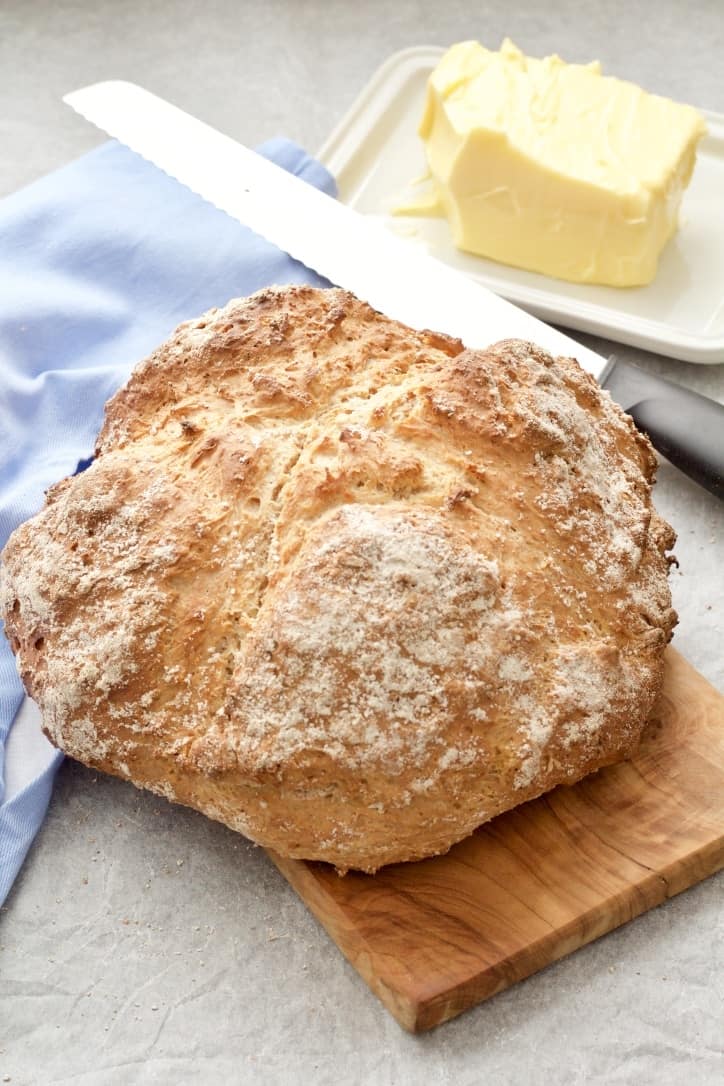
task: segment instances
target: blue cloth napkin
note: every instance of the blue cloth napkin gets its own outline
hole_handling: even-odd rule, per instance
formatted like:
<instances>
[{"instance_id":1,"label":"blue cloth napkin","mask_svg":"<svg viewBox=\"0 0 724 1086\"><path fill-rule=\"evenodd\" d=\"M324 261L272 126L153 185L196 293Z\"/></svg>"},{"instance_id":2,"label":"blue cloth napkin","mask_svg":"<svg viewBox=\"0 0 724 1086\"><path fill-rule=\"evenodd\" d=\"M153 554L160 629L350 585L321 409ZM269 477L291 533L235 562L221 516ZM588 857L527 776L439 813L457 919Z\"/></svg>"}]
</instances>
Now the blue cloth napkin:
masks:
<instances>
[{"instance_id":1,"label":"blue cloth napkin","mask_svg":"<svg viewBox=\"0 0 724 1086\"><path fill-rule=\"evenodd\" d=\"M0 548L15 527L42 506L44 490L91 454L106 400L126 380L133 366L168 336L179 322L267 285L306 282L325 285L323 280L116 142L112 141L0 203ZM7 641L0 636L0 905L4 900L46 812L55 772L62 756L41 738L37 719L19 712L24 695ZM336 188L330 174L295 144L276 139L259 148L268 158L333 196Z\"/></svg>"}]
</instances>

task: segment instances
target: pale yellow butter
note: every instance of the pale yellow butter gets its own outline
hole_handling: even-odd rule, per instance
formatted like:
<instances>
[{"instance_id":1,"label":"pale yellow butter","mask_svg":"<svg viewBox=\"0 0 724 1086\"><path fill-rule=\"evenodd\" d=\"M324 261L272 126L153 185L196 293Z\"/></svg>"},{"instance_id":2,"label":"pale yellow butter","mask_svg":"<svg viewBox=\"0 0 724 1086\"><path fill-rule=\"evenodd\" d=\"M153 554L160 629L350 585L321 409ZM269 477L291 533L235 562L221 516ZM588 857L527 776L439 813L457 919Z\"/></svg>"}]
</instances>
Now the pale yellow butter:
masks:
<instances>
[{"instance_id":1,"label":"pale yellow butter","mask_svg":"<svg viewBox=\"0 0 724 1086\"><path fill-rule=\"evenodd\" d=\"M646 284L654 278L660 253L676 229L680 200L694 168L697 144L706 127L695 109L647 93L634 84L603 76L599 64L567 64L556 56L531 60L507 39L496 53L473 41L456 44L445 54L429 78L426 103L420 129L436 191L435 201L426 198L401 210L416 214L445 213L457 247L501 262L572 281L627 286Z\"/></svg>"}]
</instances>

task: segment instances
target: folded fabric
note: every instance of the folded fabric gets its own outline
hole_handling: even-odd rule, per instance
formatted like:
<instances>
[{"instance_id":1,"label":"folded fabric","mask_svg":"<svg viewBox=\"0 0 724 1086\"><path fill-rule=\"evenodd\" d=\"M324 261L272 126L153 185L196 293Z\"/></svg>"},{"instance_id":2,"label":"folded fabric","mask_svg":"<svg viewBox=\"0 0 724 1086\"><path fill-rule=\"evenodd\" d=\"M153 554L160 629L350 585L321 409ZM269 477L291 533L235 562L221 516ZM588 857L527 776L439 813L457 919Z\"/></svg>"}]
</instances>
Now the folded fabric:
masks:
<instances>
[{"instance_id":1,"label":"folded fabric","mask_svg":"<svg viewBox=\"0 0 724 1086\"><path fill-rule=\"evenodd\" d=\"M116 142L108 143L0 203L0 548L17 525L39 509L47 486L74 471L81 460L91 454L106 400L126 380L135 363L166 338L179 322L267 285L306 282L325 285L317 276ZM0 905L4 900L46 812L54 775L62 756L41 735L38 710L25 698L8 644L0 636ZM323 167L292 142L274 139L259 149L267 157L331 195L335 193L334 180Z\"/></svg>"}]
</instances>

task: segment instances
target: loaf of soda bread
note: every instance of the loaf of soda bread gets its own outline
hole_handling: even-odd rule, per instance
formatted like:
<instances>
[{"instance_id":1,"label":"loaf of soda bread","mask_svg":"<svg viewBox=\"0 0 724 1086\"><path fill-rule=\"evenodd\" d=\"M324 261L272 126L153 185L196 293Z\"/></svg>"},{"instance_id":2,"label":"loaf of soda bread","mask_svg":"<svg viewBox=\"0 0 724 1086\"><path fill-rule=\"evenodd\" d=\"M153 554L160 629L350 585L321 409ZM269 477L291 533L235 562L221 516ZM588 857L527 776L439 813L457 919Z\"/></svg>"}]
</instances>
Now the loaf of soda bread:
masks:
<instances>
[{"instance_id":1,"label":"loaf of soda bread","mask_svg":"<svg viewBox=\"0 0 724 1086\"><path fill-rule=\"evenodd\" d=\"M13 533L2 558L2 611L25 687L40 706L48 738L74 758L205 813L279 853L365 870L440 853L499 813L626 756L634 749L662 683L663 651L675 623L667 580L673 534L651 506L654 452L629 419L572 359L552 357L529 342L505 341L480 352L448 337L403 327L340 289L270 288L180 326L110 401L91 468L52 487L44 510Z\"/></svg>"}]
</instances>

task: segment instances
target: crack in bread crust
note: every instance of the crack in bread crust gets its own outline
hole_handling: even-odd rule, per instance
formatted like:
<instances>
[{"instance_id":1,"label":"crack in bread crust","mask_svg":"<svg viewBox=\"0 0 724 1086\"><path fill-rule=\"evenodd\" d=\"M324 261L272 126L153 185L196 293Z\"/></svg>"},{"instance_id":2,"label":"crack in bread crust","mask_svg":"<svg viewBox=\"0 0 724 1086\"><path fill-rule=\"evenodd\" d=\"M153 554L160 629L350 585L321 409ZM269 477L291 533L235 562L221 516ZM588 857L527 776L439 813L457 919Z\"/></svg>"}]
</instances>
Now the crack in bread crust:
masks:
<instances>
[{"instance_id":1,"label":"crack in bread crust","mask_svg":"<svg viewBox=\"0 0 724 1086\"><path fill-rule=\"evenodd\" d=\"M40 705L49 739L76 758L198 809L283 854L365 869L442 852L488 819L563 782L570 782L633 751L662 682L662 654L675 622L666 579L673 533L651 506L654 453L630 420L572 359L553 358L530 343L509 340L476 352L443 335L409 330L339 289L270 288L180 326L109 402L92 467L50 489L45 509L14 532L3 555L1 591L6 628L28 691Z\"/></svg>"}]
</instances>

